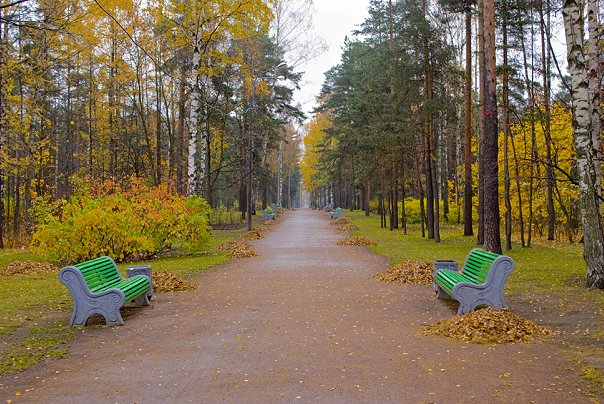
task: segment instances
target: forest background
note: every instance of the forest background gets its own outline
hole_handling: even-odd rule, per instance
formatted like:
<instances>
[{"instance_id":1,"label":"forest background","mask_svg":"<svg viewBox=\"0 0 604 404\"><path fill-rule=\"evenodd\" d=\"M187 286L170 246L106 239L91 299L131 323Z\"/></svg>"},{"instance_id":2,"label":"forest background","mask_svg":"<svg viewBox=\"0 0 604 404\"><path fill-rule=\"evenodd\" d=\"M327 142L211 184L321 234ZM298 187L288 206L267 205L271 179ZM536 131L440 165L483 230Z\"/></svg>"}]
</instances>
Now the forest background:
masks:
<instances>
[{"instance_id":1,"label":"forest background","mask_svg":"<svg viewBox=\"0 0 604 404\"><path fill-rule=\"evenodd\" d=\"M106 229L107 235L131 227L137 219L119 223L98 213L126 210L111 198L134 201L135 197L152 192L163 205L154 207L150 199L131 206L129 212L166 212L174 195L187 201L180 214L198 218L171 234L167 228L152 235L132 252L125 234L110 251L104 236L86 243L100 243L95 252L114 253L121 259L152 256L188 235L208 231L202 217L212 210L238 210L249 227L252 213L270 206L296 207L300 202L302 178L314 208L329 204L379 213L384 227L407 231L407 224L415 220L428 237L440 241L441 222L464 223L463 232L494 252L511 247L512 238L529 248L536 238L584 243L588 286L604 288L604 244L602 232L600 87L602 74L600 9L597 1L510 0L456 1L371 0L368 20L344 44L342 62L327 72L316 117L305 129L300 124L304 118L292 95L301 78L297 66L322 51L322 42L305 34L312 23L311 1L159 1L155 2L30 0L2 4L0 14L0 247L26 245L48 249L52 240L87 229ZM561 71L550 40L554 31L565 30L569 72ZM142 229L157 228L158 221L149 220ZM63 235L50 232L62 227Z\"/></svg>"}]
</instances>

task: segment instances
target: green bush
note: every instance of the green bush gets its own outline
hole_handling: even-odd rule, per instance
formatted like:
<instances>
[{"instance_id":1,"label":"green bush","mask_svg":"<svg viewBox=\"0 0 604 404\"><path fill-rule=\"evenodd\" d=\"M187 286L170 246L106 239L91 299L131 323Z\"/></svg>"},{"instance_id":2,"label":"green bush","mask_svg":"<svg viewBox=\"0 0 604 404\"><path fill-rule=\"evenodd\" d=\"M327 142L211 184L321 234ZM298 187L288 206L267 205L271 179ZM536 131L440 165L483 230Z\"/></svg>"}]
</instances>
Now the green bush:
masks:
<instances>
[{"instance_id":1,"label":"green bush","mask_svg":"<svg viewBox=\"0 0 604 404\"><path fill-rule=\"evenodd\" d=\"M104 255L112 256L117 262L149 258L171 248L176 241L189 248L199 247L209 240L210 230L208 224L209 206L203 198L193 197L184 199L170 192L164 187L146 187L137 185L130 191L116 191L110 194L94 195L90 193L78 194L69 199L52 202L41 200L36 203L35 215L37 226L32 238L31 249L48 261L64 264L83 261Z\"/></svg>"}]
</instances>

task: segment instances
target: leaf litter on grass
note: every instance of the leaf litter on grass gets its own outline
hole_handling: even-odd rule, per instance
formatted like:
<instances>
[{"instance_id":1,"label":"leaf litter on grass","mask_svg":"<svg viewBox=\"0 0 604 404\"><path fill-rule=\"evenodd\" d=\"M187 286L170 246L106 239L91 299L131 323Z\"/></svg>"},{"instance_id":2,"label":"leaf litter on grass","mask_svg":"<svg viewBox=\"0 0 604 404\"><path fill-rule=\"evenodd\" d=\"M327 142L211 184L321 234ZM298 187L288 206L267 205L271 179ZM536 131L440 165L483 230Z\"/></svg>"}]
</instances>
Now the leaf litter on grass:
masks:
<instances>
[{"instance_id":1,"label":"leaf litter on grass","mask_svg":"<svg viewBox=\"0 0 604 404\"><path fill-rule=\"evenodd\" d=\"M341 232L349 232L359 230L359 228L355 225L351 223L346 224L342 225L336 229L336 231Z\"/></svg>"},{"instance_id":2,"label":"leaf litter on grass","mask_svg":"<svg viewBox=\"0 0 604 404\"><path fill-rule=\"evenodd\" d=\"M373 278L387 282L399 282L407 284L416 284L431 285L433 281L433 269L431 264L423 261L410 261L412 260L393 266L383 272L379 272L373 275Z\"/></svg>"},{"instance_id":3,"label":"leaf litter on grass","mask_svg":"<svg viewBox=\"0 0 604 404\"><path fill-rule=\"evenodd\" d=\"M261 232L259 229L252 229L245 234L244 238L247 240L258 240L264 238L263 234Z\"/></svg>"},{"instance_id":4,"label":"leaf litter on grass","mask_svg":"<svg viewBox=\"0 0 604 404\"><path fill-rule=\"evenodd\" d=\"M224 243L219 246L219 249L228 251L228 256L232 258L246 258L258 256L258 253L252 249L250 245L245 243L234 241L229 241L231 242Z\"/></svg>"},{"instance_id":5,"label":"leaf litter on grass","mask_svg":"<svg viewBox=\"0 0 604 404\"><path fill-rule=\"evenodd\" d=\"M368 239L364 237L348 237L343 239L342 239L337 242L337 245L344 246L363 246L374 245L378 244L375 241Z\"/></svg>"},{"instance_id":6,"label":"leaf litter on grass","mask_svg":"<svg viewBox=\"0 0 604 404\"><path fill-rule=\"evenodd\" d=\"M344 225L350 223L351 219L348 217L339 217L341 218L331 220L330 223L332 225Z\"/></svg>"},{"instance_id":7,"label":"leaf litter on grass","mask_svg":"<svg viewBox=\"0 0 604 404\"><path fill-rule=\"evenodd\" d=\"M25 275L32 275L57 273L59 272L59 268L49 263L28 260L24 261L16 261L11 263L4 269L0 271L0 276Z\"/></svg>"},{"instance_id":8,"label":"leaf litter on grass","mask_svg":"<svg viewBox=\"0 0 604 404\"><path fill-rule=\"evenodd\" d=\"M152 274L153 290L156 292L167 292L180 291L193 290L197 288L195 284L189 281L183 279L171 273L165 272L153 272Z\"/></svg>"},{"instance_id":9,"label":"leaf litter on grass","mask_svg":"<svg viewBox=\"0 0 604 404\"><path fill-rule=\"evenodd\" d=\"M467 314L441 320L431 325L422 327L422 334L429 335L446 336L458 341L480 344L499 344L538 341L554 333L551 329L536 324L506 309L495 309L491 307L486 307Z\"/></svg>"}]
</instances>

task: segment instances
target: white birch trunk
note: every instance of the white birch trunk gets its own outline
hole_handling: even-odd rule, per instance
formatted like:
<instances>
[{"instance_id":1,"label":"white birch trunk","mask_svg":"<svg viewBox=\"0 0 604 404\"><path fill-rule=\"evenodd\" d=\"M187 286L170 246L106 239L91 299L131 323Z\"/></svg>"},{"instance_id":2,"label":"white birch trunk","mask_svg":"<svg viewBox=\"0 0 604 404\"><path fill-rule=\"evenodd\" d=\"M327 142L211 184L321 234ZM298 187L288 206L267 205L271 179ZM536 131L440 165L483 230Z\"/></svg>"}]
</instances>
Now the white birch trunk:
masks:
<instances>
[{"instance_id":1,"label":"white birch trunk","mask_svg":"<svg viewBox=\"0 0 604 404\"><path fill-rule=\"evenodd\" d=\"M200 111L201 91L199 69L200 71L201 56L198 39L196 36L192 60L191 92L190 109L188 120L189 137L188 148L187 195L192 195L198 191L198 187L200 176L197 163L197 143L199 135Z\"/></svg>"},{"instance_id":2,"label":"white birch trunk","mask_svg":"<svg viewBox=\"0 0 604 404\"><path fill-rule=\"evenodd\" d=\"M587 266L587 282L589 287L604 289L604 236L598 198L596 191L596 176L591 119L590 99L587 68L584 51L584 20L582 10L582 2L575 0L564 0L563 5L564 24L567 43L567 58L572 81L572 87L573 133L576 152L580 193L580 202L584 239L584 256Z\"/></svg>"},{"instance_id":3,"label":"white birch trunk","mask_svg":"<svg viewBox=\"0 0 604 404\"><path fill-rule=\"evenodd\" d=\"M587 14L589 38L589 71L588 75L589 83L589 90L591 114L592 137L593 147L598 153L601 153L601 109L600 105L601 101L599 85L601 80L599 59L600 50L598 44L600 37L600 29L598 21L598 6L599 0L588 0L588 9ZM596 163L595 167L596 183L597 192L601 195L601 164Z\"/></svg>"}]
</instances>

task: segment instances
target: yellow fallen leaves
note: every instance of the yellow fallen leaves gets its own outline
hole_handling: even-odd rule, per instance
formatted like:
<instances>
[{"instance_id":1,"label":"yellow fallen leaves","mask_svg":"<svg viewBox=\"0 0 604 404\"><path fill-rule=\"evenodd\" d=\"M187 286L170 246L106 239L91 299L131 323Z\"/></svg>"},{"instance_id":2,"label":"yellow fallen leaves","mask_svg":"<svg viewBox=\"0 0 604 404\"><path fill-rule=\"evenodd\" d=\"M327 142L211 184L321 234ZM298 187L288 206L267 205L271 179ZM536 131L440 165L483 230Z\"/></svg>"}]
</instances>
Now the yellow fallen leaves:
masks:
<instances>
[{"instance_id":1,"label":"yellow fallen leaves","mask_svg":"<svg viewBox=\"0 0 604 404\"><path fill-rule=\"evenodd\" d=\"M256 229L252 229L252 230L247 232L244 237L247 240L258 240L264 238L264 237L257 227Z\"/></svg>"},{"instance_id":2,"label":"yellow fallen leaves","mask_svg":"<svg viewBox=\"0 0 604 404\"><path fill-rule=\"evenodd\" d=\"M390 267L387 271L376 273L373 278L387 282L399 282L407 284L418 284L431 285L433 280L433 269L431 264L423 261L406 261L406 262Z\"/></svg>"},{"instance_id":3,"label":"yellow fallen leaves","mask_svg":"<svg viewBox=\"0 0 604 404\"><path fill-rule=\"evenodd\" d=\"M49 263L27 260L25 261L16 261L8 265L4 270L0 270L0 276L23 275L32 275L54 273L59 273L59 268Z\"/></svg>"},{"instance_id":4,"label":"yellow fallen leaves","mask_svg":"<svg viewBox=\"0 0 604 404\"><path fill-rule=\"evenodd\" d=\"M364 237L349 237L338 241L336 245L347 246L363 246L374 245L378 244L375 241L368 239Z\"/></svg>"},{"instance_id":5,"label":"yellow fallen leaves","mask_svg":"<svg viewBox=\"0 0 604 404\"><path fill-rule=\"evenodd\" d=\"M351 223L346 224L342 225L336 229L336 231L341 232L349 232L359 230L359 228L355 225Z\"/></svg>"},{"instance_id":6,"label":"yellow fallen leaves","mask_svg":"<svg viewBox=\"0 0 604 404\"><path fill-rule=\"evenodd\" d=\"M331 220L330 224L335 225L344 225L350 223L351 219L348 217L340 217L340 218L333 220Z\"/></svg>"},{"instance_id":7,"label":"yellow fallen leaves","mask_svg":"<svg viewBox=\"0 0 604 404\"><path fill-rule=\"evenodd\" d=\"M152 274L153 288L155 292L169 292L178 291L193 290L198 287L193 283L176 276L176 275L166 272L153 272Z\"/></svg>"},{"instance_id":8,"label":"yellow fallen leaves","mask_svg":"<svg viewBox=\"0 0 604 404\"><path fill-rule=\"evenodd\" d=\"M219 249L224 250L228 250L228 256L232 258L246 258L258 256L258 253L252 249L250 245L240 242L232 241L223 244L219 246Z\"/></svg>"},{"instance_id":9,"label":"yellow fallen leaves","mask_svg":"<svg viewBox=\"0 0 604 404\"><path fill-rule=\"evenodd\" d=\"M482 344L498 344L524 342L540 340L554 332L550 329L536 324L506 309L496 309L487 307L468 314L442 320L422 328L422 334L427 335L435 335L446 336L461 341Z\"/></svg>"}]
</instances>

